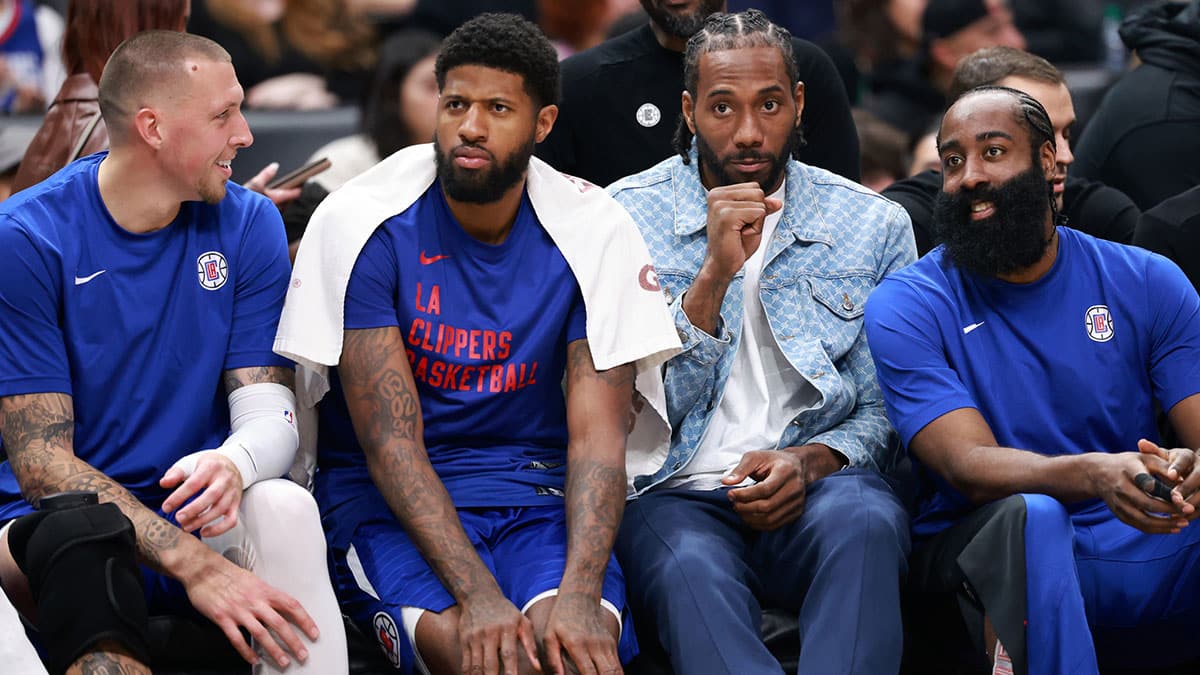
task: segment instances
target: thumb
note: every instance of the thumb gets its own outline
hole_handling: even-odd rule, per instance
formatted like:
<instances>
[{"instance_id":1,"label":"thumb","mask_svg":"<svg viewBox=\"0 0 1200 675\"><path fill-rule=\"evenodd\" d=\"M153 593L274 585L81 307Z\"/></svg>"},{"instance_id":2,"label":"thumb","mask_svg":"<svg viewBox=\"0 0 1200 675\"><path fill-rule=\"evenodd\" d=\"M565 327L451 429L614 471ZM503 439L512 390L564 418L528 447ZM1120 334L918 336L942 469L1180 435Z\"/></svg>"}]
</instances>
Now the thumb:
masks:
<instances>
[{"instance_id":1,"label":"thumb","mask_svg":"<svg viewBox=\"0 0 1200 675\"><path fill-rule=\"evenodd\" d=\"M770 197L765 197L764 204L766 208L766 214L769 215L778 211L782 208L783 204L781 199Z\"/></svg>"},{"instance_id":2,"label":"thumb","mask_svg":"<svg viewBox=\"0 0 1200 675\"><path fill-rule=\"evenodd\" d=\"M271 162L245 183L244 187L253 191L261 192L266 189L267 184L274 178L278 171L279 167L279 162Z\"/></svg>"},{"instance_id":3,"label":"thumb","mask_svg":"<svg viewBox=\"0 0 1200 675\"><path fill-rule=\"evenodd\" d=\"M1169 457L1168 452L1156 444L1142 437L1137 443L1138 451L1144 454L1155 455L1163 459L1168 459Z\"/></svg>"},{"instance_id":4,"label":"thumb","mask_svg":"<svg viewBox=\"0 0 1200 675\"><path fill-rule=\"evenodd\" d=\"M744 454L739 464L720 480L724 485L735 485L742 482L756 471L758 467L758 463L754 453L750 452Z\"/></svg>"},{"instance_id":5,"label":"thumb","mask_svg":"<svg viewBox=\"0 0 1200 675\"><path fill-rule=\"evenodd\" d=\"M159 485L164 488L169 488L174 487L182 482L187 477L184 471L176 465L169 469L159 481Z\"/></svg>"}]
</instances>

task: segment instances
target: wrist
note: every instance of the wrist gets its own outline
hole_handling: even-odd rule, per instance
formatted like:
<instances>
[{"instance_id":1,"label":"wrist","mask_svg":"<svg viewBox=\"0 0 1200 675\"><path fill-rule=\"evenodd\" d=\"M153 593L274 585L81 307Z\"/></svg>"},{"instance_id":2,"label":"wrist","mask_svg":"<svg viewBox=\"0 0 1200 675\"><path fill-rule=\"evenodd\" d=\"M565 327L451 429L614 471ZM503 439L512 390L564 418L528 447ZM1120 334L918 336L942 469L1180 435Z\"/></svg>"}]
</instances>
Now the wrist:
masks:
<instances>
[{"instance_id":1,"label":"wrist","mask_svg":"<svg viewBox=\"0 0 1200 675\"><path fill-rule=\"evenodd\" d=\"M848 459L841 453L823 444L813 443L789 449L787 450L801 461L804 480L807 485L844 468L848 464Z\"/></svg>"},{"instance_id":2,"label":"wrist","mask_svg":"<svg viewBox=\"0 0 1200 675\"><path fill-rule=\"evenodd\" d=\"M181 531L181 536L178 545L167 551L159 552L158 557L159 563L167 575L176 579L185 587L189 587L194 583L211 575L211 571L223 564L231 564L226 559L204 544L197 538ZM174 529L175 525L167 525Z\"/></svg>"}]
</instances>

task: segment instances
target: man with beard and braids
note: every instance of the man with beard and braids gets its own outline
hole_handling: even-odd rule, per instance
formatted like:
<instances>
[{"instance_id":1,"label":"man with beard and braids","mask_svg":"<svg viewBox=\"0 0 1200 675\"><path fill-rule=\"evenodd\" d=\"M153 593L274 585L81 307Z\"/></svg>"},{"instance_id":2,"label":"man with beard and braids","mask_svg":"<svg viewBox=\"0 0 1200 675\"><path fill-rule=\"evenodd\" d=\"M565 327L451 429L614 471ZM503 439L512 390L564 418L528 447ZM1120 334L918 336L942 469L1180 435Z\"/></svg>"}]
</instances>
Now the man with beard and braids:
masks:
<instances>
[{"instance_id":1,"label":"man with beard and braids","mask_svg":"<svg viewBox=\"0 0 1200 675\"><path fill-rule=\"evenodd\" d=\"M683 89L683 54L687 40L703 26L708 16L725 8L725 0L640 0L650 19L648 24L567 59L562 64L563 95L559 117L551 134L538 146L537 155L564 172L605 186L617 179L644 170L673 155L672 138L679 115L680 93ZM804 108L803 135L807 142L797 151L800 160L857 181L860 176L858 140L846 93L833 62L818 46L794 37L791 45L799 79L811 104Z\"/></svg>"},{"instance_id":2,"label":"man with beard and braids","mask_svg":"<svg viewBox=\"0 0 1200 675\"><path fill-rule=\"evenodd\" d=\"M878 281L916 259L910 223L903 209L853 182L793 159L806 96L796 72L789 34L755 9L742 14L713 14L687 44L677 155L608 188L637 221L651 249L684 349L664 369L668 417L674 431L668 449L648 448L631 442L627 472L635 498L627 507L617 544L637 621L651 622L677 673L772 673L781 669L759 634L763 608L799 612L799 672L874 674L899 671L902 643L899 592L909 546L908 515L880 473L893 465L892 438L862 328L863 305Z\"/></svg>"},{"instance_id":3,"label":"man with beard and braids","mask_svg":"<svg viewBox=\"0 0 1200 675\"><path fill-rule=\"evenodd\" d=\"M1196 658L1200 645L1190 638L1200 614L1200 527L1190 524L1198 515L1200 476L1192 449L1163 449L1156 444L1155 407L1165 410L1176 433L1189 448L1200 442L1200 299L1180 269L1161 256L1055 225L1055 131L1045 109L1028 94L1004 87L988 86L967 91L945 114L937 141L945 179L934 217L941 246L878 286L867 305L866 329L890 418L926 480L914 521L913 591L956 609L974 658L1001 672L1052 674L1098 673L1098 667L1144 670ZM940 662L948 659L951 625L932 627L940 636ZM1173 645L1169 650L1146 650L1151 641Z\"/></svg>"},{"instance_id":4,"label":"man with beard and braids","mask_svg":"<svg viewBox=\"0 0 1200 675\"><path fill-rule=\"evenodd\" d=\"M512 14L484 14L464 24L445 40L434 67L440 95L434 143L406 148L345 185L321 203L302 241L275 348L296 359L304 374L301 403L311 407L333 385L321 406L315 490L332 554L336 584L345 613L376 639L392 663L406 672L450 673L617 672L637 651L625 608L623 577L611 550L625 498L624 457L636 360L653 369L680 348L644 243L628 214L601 189L564 176L530 155L554 124L559 83L557 52L536 26Z\"/></svg>"}]
</instances>

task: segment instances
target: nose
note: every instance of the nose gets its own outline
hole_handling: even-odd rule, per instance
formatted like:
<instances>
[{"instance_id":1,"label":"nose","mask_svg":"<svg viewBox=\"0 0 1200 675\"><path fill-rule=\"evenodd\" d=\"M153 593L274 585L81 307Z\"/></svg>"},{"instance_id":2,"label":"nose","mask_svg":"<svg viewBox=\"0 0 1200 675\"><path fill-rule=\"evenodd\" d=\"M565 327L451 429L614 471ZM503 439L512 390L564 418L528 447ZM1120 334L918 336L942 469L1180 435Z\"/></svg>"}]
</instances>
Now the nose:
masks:
<instances>
[{"instance_id":1,"label":"nose","mask_svg":"<svg viewBox=\"0 0 1200 675\"><path fill-rule=\"evenodd\" d=\"M458 135L464 142L473 143L480 142L486 139L487 135L486 115L482 105L474 104L469 106L463 115L458 130Z\"/></svg>"},{"instance_id":2,"label":"nose","mask_svg":"<svg viewBox=\"0 0 1200 675\"><path fill-rule=\"evenodd\" d=\"M969 190L974 190L982 186L987 186L989 182L981 161L974 161L967 159L961 175L960 186Z\"/></svg>"},{"instance_id":3,"label":"nose","mask_svg":"<svg viewBox=\"0 0 1200 675\"><path fill-rule=\"evenodd\" d=\"M238 127L230 140L230 145L239 148L249 147L253 142L254 139L244 115L239 110L238 114Z\"/></svg>"},{"instance_id":4,"label":"nose","mask_svg":"<svg viewBox=\"0 0 1200 675\"><path fill-rule=\"evenodd\" d=\"M762 145L763 141L763 132L762 127L756 115L749 113L743 113L740 116L732 139L735 145L742 148L749 147L756 147Z\"/></svg>"},{"instance_id":5,"label":"nose","mask_svg":"<svg viewBox=\"0 0 1200 675\"><path fill-rule=\"evenodd\" d=\"M1069 141L1060 134L1056 141L1056 162L1060 168L1060 172L1065 173L1067 169L1074 161L1074 157L1070 147Z\"/></svg>"}]
</instances>

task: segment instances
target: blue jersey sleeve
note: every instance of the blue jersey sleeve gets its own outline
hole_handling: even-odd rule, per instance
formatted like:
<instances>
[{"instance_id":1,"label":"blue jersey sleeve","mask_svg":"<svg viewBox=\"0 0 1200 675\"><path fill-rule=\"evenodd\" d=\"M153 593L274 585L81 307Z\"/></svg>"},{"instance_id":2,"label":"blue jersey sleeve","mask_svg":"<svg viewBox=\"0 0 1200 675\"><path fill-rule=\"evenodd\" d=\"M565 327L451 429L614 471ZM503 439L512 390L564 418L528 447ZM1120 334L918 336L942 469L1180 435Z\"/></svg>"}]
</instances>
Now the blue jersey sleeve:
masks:
<instances>
[{"instance_id":1,"label":"blue jersey sleeve","mask_svg":"<svg viewBox=\"0 0 1200 675\"><path fill-rule=\"evenodd\" d=\"M290 277L290 268L285 230L279 213L269 201L259 195L247 195L248 220L236 261L236 277L234 303L229 344L224 365L225 369L268 366L292 366L291 362L273 352L272 348Z\"/></svg>"},{"instance_id":2,"label":"blue jersey sleeve","mask_svg":"<svg viewBox=\"0 0 1200 675\"><path fill-rule=\"evenodd\" d=\"M4 308L0 320L0 396L48 392L72 394L68 360L61 329L58 323L60 292L64 281L52 247L24 229L13 219L0 215L0 250L5 251L6 261L0 268L0 307Z\"/></svg>"},{"instance_id":3,"label":"blue jersey sleeve","mask_svg":"<svg viewBox=\"0 0 1200 675\"><path fill-rule=\"evenodd\" d=\"M348 283L344 305L344 329L360 329L399 326L397 311L397 298L399 290L398 264L393 245L385 227L381 226L373 233L359 254Z\"/></svg>"},{"instance_id":4,"label":"blue jersey sleeve","mask_svg":"<svg viewBox=\"0 0 1200 675\"><path fill-rule=\"evenodd\" d=\"M886 279L872 292L865 309L865 329L889 418L906 447L919 431L940 416L957 409L979 407L947 360L936 318L935 310L918 291L902 281Z\"/></svg>"},{"instance_id":5,"label":"blue jersey sleeve","mask_svg":"<svg viewBox=\"0 0 1200 675\"><path fill-rule=\"evenodd\" d=\"M1183 399L1200 392L1200 298L1186 276L1176 264L1160 256L1148 256L1145 282L1146 306L1151 314L1153 335L1151 340L1150 373L1155 396L1164 410L1168 410Z\"/></svg>"}]
</instances>

